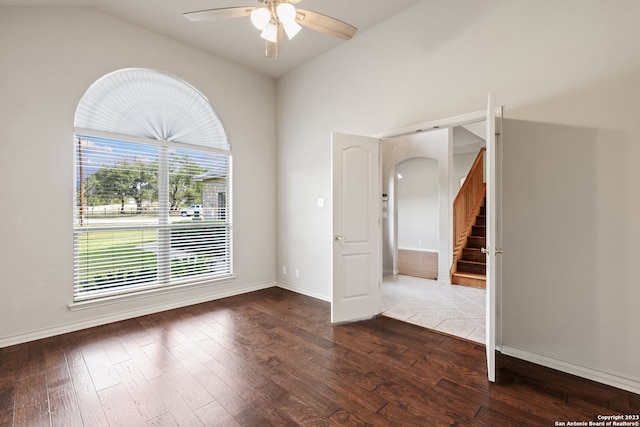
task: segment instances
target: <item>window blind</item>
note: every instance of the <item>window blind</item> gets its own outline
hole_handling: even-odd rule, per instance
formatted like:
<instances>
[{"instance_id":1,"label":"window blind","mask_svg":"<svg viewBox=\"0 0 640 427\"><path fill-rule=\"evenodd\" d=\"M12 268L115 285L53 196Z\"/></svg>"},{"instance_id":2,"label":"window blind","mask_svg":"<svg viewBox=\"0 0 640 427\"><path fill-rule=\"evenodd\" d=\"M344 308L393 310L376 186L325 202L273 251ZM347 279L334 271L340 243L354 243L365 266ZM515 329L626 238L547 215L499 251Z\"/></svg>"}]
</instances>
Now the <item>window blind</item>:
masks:
<instances>
[{"instance_id":1,"label":"window blind","mask_svg":"<svg viewBox=\"0 0 640 427\"><path fill-rule=\"evenodd\" d=\"M74 212L75 272L74 297L75 301L154 287L205 279L231 274L230 231L231 227L228 210L230 157L222 154L181 148L175 148L81 135L77 142L77 201Z\"/></svg>"},{"instance_id":2,"label":"window blind","mask_svg":"<svg viewBox=\"0 0 640 427\"><path fill-rule=\"evenodd\" d=\"M148 69L131 68L112 72L95 82L86 92L80 101L76 110L74 126L81 129L88 129L157 140L181 142L199 146L205 146L226 151L230 150L225 130L206 97L186 82L166 73Z\"/></svg>"},{"instance_id":3,"label":"window blind","mask_svg":"<svg viewBox=\"0 0 640 427\"><path fill-rule=\"evenodd\" d=\"M80 101L75 115L76 139L75 143L74 222L74 302L152 288L204 281L232 275L231 228L231 155L224 128L207 100L199 91L180 79L159 71L143 69L124 69L106 75L91 86Z\"/></svg>"}]
</instances>

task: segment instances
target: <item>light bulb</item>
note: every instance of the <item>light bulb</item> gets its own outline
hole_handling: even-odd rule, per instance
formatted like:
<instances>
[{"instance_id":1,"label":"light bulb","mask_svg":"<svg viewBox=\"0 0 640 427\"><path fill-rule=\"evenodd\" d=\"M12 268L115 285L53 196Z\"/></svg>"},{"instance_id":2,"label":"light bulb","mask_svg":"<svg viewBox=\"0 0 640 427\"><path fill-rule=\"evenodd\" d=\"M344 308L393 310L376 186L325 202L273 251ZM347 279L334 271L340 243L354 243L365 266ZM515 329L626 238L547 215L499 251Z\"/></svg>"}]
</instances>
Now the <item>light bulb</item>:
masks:
<instances>
[{"instance_id":1,"label":"light bulb","mask_svg":"<svg viewBox=\"0 0 640 427\"><path fill-rule=\"evenodd\" d=\"M293 5L289 3L281 3L277 5L276 11L278 18L282 23L285 31L289 39L291 39L300 31L302 27L296 22L296 11Z\"/></svg>"},{"instance_id":2,"label":"light bulb","mask_svg":"<svg viewBox=\"0 0 640 427\"><path fill-rule=\"evenodd\" d=\"M263 7L261 8L255 9L251 12L250 17L252 23L256 28L263 31L271 19L271 13L267 7Z\"/></svg>"},{"instance_id":3,"label":"light bulb","mask_svg":"<svg viewBox=\"0 0 640 427\"><path fill-rule=\"evenodd\" d=\"M284 24L295 23L296 17L296 11L293 5L289 3L279 3L276 9L276 12L279 20Z\"/></svg>"},{"instance_id":4,"label":"light bulb","mask_svg":"<svg viewBox=\"0 0 640 427\"><path fill-rule=\"evenodd\" d=\"M292 39L302 28L298 23L294 21L295 22L283 22L284 31L285 31L289 39Z\"/></svg>"}]
</instances>

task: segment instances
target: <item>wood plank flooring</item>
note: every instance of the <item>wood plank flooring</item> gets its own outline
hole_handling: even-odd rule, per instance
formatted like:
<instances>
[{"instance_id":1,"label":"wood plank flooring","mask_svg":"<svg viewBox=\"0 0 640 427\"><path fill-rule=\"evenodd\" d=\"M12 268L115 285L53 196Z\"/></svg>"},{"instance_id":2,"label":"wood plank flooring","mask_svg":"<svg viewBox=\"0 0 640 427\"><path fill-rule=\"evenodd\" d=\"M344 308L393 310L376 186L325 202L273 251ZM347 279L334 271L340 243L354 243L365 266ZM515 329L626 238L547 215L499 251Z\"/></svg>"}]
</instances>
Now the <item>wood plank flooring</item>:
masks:
<instances>
[{"instance_id":1,"label":"wood plank flooring","mask_svg":"<svg viewBox=\"0 0 640 427\"><path fill-rule=\"evenodd\" d=\"M596 421L596 415L640 414L640 396L500 355L497 384L487 383L484 347L384 317L345 325L330 325L328 303L276 288L265 290L0 349L0 426L318 426L337 425L360 426L553 426L555 421Z\"/></svg>"},{"instance_id":2,"label":"wood plank flooring","mask_svg":"<svg viewBox=\"0 0 640 427\"><path fill-rule=\"evenodd\" d=\"M433 252L417 251L402 249L398 249L398 268L399 274L404 275L434 280L437 280L438 274L438 252Z\"/></svg>"}]
</instances>

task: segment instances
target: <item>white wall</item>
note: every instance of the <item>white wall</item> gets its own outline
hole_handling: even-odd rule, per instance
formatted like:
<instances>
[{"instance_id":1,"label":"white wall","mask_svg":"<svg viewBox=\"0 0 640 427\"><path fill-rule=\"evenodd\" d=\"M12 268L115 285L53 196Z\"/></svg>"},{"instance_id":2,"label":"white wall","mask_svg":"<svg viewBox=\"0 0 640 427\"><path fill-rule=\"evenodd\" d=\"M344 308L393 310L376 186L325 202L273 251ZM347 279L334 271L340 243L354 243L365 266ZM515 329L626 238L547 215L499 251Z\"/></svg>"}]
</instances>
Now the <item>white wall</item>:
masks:
<instances>
[{"instance_id":1,"label":"white wall","mask_svg":"<svg viewBox=\"0 0 640 427\"><path fill-rule=\"evenodd\" d=\"M461 186L460 184L461 178L465 178L469 172L473 163L479 154L476 152L474 153L470 153L455 155L455 153L453 157L452 180L452 194L454 200L457 195Z\"/></svg>"},{"instance_id":2,"label":"white wall","mask_svg":"<svg viewBox=\"0 0 640 427\"><path fill-rule=\"evenodd\" d=\"M398 235L398 249L438 252L439 221L438 202L438 162L434 159L418 158L403 162L397 166L396 171L403 177L398 179L397 183Z\"/></svg>"},{"instance_id":3,"label":"white wall","mask_svg":"<svg viewBox=\"0 0 640 427\"><path fill-rule=\"evenodd\" d=\"M209 299L246 290L273 285L275 277L275 125L276 88L275 81L172 40L130 25L89 8L26 8L0 7L0 118L0 201L0 346L112 320ZM112 71L127 67L148 67L172 73L192 84L207 96L225 127L233 152L234 265L237 278L233 283L214 285L79 311L70 312L67 307L72 301L73 269L72 211L73 201L73 122L76 105L85 91L95 80Z\"/></svg>"},{"instance_id":4,"label":"white wall","mask_svg":"<svg viewBox=\"0 0 640 427\"><path fill-rule=\"evenodd\" d=\"M503 281L501 314L503 350L604 381L640 391L640 341L638 336L640 289L635 261L640 258L639 196L640 180L640 119L640 3L635 0L541 0L537 2L504 0L431 0L422 2L287 75L278 81L278 279L305 293L330 296L331 203L318 209L316 198L330 198L330 131L367 135L483 109L489 90L494 91L497 102L504 106ZM281 264L302 269L299 280L280 274Z\"/></svg>"}]
</instances>

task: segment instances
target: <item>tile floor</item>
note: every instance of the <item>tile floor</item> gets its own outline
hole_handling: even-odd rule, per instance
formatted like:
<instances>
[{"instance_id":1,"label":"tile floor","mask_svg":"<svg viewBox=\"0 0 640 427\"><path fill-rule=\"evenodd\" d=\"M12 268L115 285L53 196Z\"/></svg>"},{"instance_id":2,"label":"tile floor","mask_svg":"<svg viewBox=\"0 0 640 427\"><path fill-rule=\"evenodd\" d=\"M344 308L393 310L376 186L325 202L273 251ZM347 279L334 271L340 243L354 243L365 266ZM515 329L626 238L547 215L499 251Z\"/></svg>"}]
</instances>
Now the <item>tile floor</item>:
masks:
<instances>
[{"instance_id":1,"label":"tile floor","mask_svg":"<svg viewBox=\"0 0 640 427\"><path fill-rule=\"evenodd\" d=\"M485 290L463 286L442 284L436 281L408 276L384 276L382 291L383 309L382 314L386 316L484 344L485 340Z\"/></svg>"}]
</instances>

